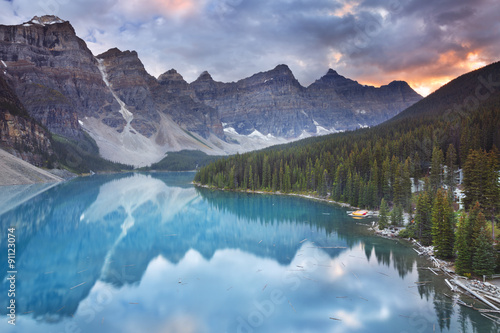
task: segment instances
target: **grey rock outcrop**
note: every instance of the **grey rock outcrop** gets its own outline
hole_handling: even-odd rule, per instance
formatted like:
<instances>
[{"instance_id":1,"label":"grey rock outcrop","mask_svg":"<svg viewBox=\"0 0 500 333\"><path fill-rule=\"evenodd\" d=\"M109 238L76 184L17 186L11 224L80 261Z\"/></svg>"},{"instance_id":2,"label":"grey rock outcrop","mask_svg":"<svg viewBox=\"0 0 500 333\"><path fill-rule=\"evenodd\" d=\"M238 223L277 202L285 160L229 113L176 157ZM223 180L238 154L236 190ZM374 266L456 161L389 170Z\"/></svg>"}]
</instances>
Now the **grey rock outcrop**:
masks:
<instances>
[{"instance_id":1,"label":"grey rock outcrop","mask_svg":"<svg viewBox=\"0 0 500 333\"><path fill-rule=\"evenodd\" d=\"M30 21L21 25L11 26L0 25L0 59L8 66L5 70L8 81L14 89L31 116L43 124L52 132L66 137L77 138L83 135L78 122L78 117L93 116L97 117L109 113L115 113L119 110L119 106L106 88L97 65L97 61L87 47L84 41L77 37L73 28L70 23L51 16L41 18L35 17Z\"/></svg>"},{"instance_id":2,"label":"grey rock outcrop","mask_svg":"<svg viewBox=\"0 0 500 333\"><path fill-rule=\"evenodd\" d=\"M3 73L0 73L0 147L7 149L17 156L30 163L37 166L45 166L46 160L51 158L53 151L50 139L50 133L30 116L15 94L4 79Z\"/></svg>"},{"instance_id":3,"label":"grey rock outcrop","mask_svg":"<svg viewBox=\"0 0 500 333\"><path fill-rule=\"evenodd\" d=\"M256 130L265 135L270 134L290 138L299 137L304 131L312 134L318 133L318 125L331 131L353 129L363 126L372 126L390 118L422 98L403 81L395 81L386 86L378 88L362 85L355 81L346 78L331 69L321 78L306 88L300 85L287 65L280 65L270 71L259 73L235 83L227 83L215 82L210 75L206 72L190 85L198 99L218 110L222 121L229 127L233 127L238 133L247 135Z\"/></svg>"}]
</instances>

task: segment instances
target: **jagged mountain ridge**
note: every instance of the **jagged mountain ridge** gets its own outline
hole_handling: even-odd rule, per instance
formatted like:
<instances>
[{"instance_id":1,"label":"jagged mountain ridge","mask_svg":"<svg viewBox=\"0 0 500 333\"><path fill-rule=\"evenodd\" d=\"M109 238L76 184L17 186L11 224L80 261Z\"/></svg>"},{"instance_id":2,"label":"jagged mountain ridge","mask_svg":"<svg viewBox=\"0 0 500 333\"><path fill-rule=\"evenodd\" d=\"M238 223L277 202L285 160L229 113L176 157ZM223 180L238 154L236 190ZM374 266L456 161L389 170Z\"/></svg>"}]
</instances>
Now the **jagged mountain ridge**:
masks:
<instances>
[{"instance_id":1,"label":"jagged mountain ridge","mask_svg":"<svg viewBox=\"0 0 500 333\"><path fill-rule=\"evenodd\" d=\"M167 86L170 92L189 95L218 110L226 129L226 134L231 133L231 129L242 135L249 135L257 131L262 134L291 139L299 137L330 133L375 125L392 117L422 98L405 81L394 81L379 88L363 85L342 76L332 69L324 76L307 87L303 87L297 80L287 65L279 65L270 71L258 73L236 82L226 83L214 81L208 72L202 73L197 80L189 84L173 69L160 76L161 83Z\"/></svg>"},{"instance_id":2,"label":"jagged mountain ridge","mask_svg":"<svg viewBox=\"0 0 500 333\"><path fill-rule=\"evenodd\" d=\"M232 83L215 82L206 71L195 81L189 84L174 70L167 71L157 79L148 74L135 51L121 51L115 48L97 56L93 55L83 40L78 37L70 23L53 16L42 16L20 25L12 26L0 25L0 66L8 83L13 89L31 116L56 134L78 140L85 130L96 141L102 156L113 161L142 166L160 160L166 152L184 149L198 149L210 154L224 154L251 150L304 137L373 125L398 113L421 98L405 83L388 85L380 88L366 87L343 77L330 70L327 75L306 88L300 85L286 64Z\"/></svg>"}]
</instances>

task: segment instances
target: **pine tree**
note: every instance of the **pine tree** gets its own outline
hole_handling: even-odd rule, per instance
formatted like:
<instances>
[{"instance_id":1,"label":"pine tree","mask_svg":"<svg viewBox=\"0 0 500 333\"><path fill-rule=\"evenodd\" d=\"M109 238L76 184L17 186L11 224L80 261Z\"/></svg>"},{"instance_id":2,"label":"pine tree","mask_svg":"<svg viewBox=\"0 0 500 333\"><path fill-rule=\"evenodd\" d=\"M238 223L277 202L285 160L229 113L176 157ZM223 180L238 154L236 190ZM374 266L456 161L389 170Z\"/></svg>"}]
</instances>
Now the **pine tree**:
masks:
<instances>
[{"instance_id":1,"label":"pine tree","mask_svg":"<svg viewBox=\"0 0 500 333\"><path fill-rule=\"evenodd\" d=\"M475 274L480 275L493 275L496 262L496 252L493 248L491 239L488 233L484 227L480 229L479 237L476 239L477 247L473 259L473 269Z\"/></svg>"},{"instance_id":2,"label":"pine tree","mask_svg":"<svg viewBox=\"0 0 500 333\"><path fill-rule=\"evenodd\" d=\"M250 165L249 168L248 175L249 173L248 180L249 189L254 190L255 190L254 181L254 176L252 168L252 165Z\"/></svg>"},{"instance_id":3,"label":"pine tree","mask_svg":"<svg viewBox=\"0 0 500 333\"><path fill-rule=\"evenodd\" d=\"M483 205L484 201L483 195L484 179L484 171L486 168L486 164L481 151L472 150L467 154L467 159L463 168L464 176L463 184L464 186L464 192L465 196L464 201L465 208L468 210L474 202L478 202Z\"/></svg>"},{"instance_id":4,"label":"pine tree","mask_svg":"<svg viewBox=\"0 0 500 333\"><path fill-rule=\"evenodd\" d=\"M272 176L271 185L272 183L271 188L274 193L275 192L278 190L278 172L276 167L275 166L274 171Z\"/></svg>"},{"instance_id":5,"label":"pine tree","mask_svg":"<svg viewBox=\"0 0 500 333\"><path fill-rule=\"evenodd\" d=\"M395 205L392 210L390 215L391 225L396 226L401 226L403 223L403 210L401 206L399 205Z\"/></svg>"},{"instance_id":6,"label":"pine tree","mask_svg":"<svg viewBox=\"0 0 500 333\"><path fill-rule=\"evenodd\" d=\"M392 187L393 195L393 200L395 205L401 205L403 202L403 197L404 197L402 185L402 181L403 167L399 162L396 166L394 178L394 182Z\"/></svg>"},{"instance_id":7,"label":"pine tree","mask_svg":"<svg viewBox=\"0 0 500 333\"><path fill-rule=\"evenodd\" d=\"M285 192L289 192L291 189L291 181L290 168L288 164L286 162L285 167L285 172L283 180L283 191Z\"/></svg>"},{"instance_id":8,"label":"pine tree","mask_svg":"<svg viewBox=\"0 0 500 333\"><path fill-rule=\"evenodd\" d=\"M269 158L266 154L264 157L263 164L262 183L262 188L266 189L266 188L270 187L270 171Z\"/></svg>"},{"instance_id":9,"label":"pine tree","mask_svg":"<svg viewBox=\"0 0 500 333\"><path fill-rule=\"evenodd\" d=\"M454 244L454 222L453 211L449 202L446 197L446 193L439 189L435 197L432 212L432 228L433 244L438 257L443 258L450 258L453 256Z\"/></svg>"},{"instance_id":10,"label":"pine tree","mask_svg":"<svg viewBox=\"0 0 500 333\"><path fill-rule=\"evenodd\" d=\"M447 165L445 180L445 184L447 185L449 193L453 194L455 190L456 184L455 178L456 166L457 155L456 150L453 144L449 144L446 154L446 167Z\"/></svg>"},{"instance_id":11,"label":"pine tree","mask_svg":"<svg viewBox=\"0 0 500 333\"><path fill-rule=\"evenodd\" d=\"M389 212L389 208L384 198L382 198L380 206L379 215L379 222L378 220L379 229L381 230L385 229L388 225L389 221L389 216L388 218Z\"/></svg>"},{"instance_id":12,"label":"pine tree","mask_svg":"<svg viewBox=\"0 0 500 333\"><path fill-rule=\"evenodd\" d=\"M391 178L390 161L388 156L387 156L382 165L382 192L383 196L386 200L387 201L391 201L392 199L391 186Z\"/></svg>"},{"instance_id":13,"label":"pine tree","mask_svg":"<svg viewBox=\"0 0 500 333\"><path fill-rule=\"evenodd\" d=\"M401 188L402 186L402 199L403 197L402 203L403 209L407 211L408 212L410 212L411 208L412 185L411 182L410 175L411 163L411 159L408 157L405 162L403 166L402 173Z\"/></svg>"},{"instance_id":14,"label":"pine tree","mask_svg":"<svg viewBox=\"0 0 500 333\"><path fill-rule=\"evenodd\" d=\"M455 262L455 270L457 274L463 275L466 273L472 273L472 251L469 240L469 236L468 227L469 221L468 217L462 215L459 221L456 236L455 250L457 253L457 258Z\"/></svg>"},{"instance_id":15,"label":"pine tree","mask_svg":"<svg viewBox=\"0 0 500 333\"><path fill-rule=\"evenodd\" d=\"M328 173L326 169L324 169L322 178L320 191L319 194L324 197L327 196L328 186Z\"/></svg>"},{"instance_id":16,"label":"pine tree","mask_svg":"<svg viewBox=\"0 0 500 333\"><path fill-rule=\"evenodd\" d=\"M442 151L438 146L434 146L432 154L431 167L430 184L433 192L435 192L441 187L442 181L442 172L443 160L444 160Z\"/></svg>"},{"instance_id":17,"label":"pine tree","mask_svg":"<svg viewBox=\"0 0 500 333\"><path fill-rule=\"evenodd\" d=\"M469 153L463 169L464 171L464 191L465 195L464 202L465 208L469 209L473 203L478 202L492 224L493 239L494 237L494 227L495 217L500 209L500 185L498 181L499 177L499 167L496 149L492 149L491 153L487 153L481 150L471 150Z\"/></svg>"},{"instance_id":18,"label":"pine tree","mask_svg":"<svg viewBox=\"0 0 500 333\"><path fill-rule=\"evenodd\" d=\"M424 192L419 195L417 201L415 220L417 232L417 237L421 240L422 245L427 246L432 245L432 207L430 199L428 192Z\"/></svg>"},{"instance_id":19,"label":"pine tree","mask_svg":"<svg viewBox=\"0 0 500 333\"><path fill-rule=\"evenodd\" d=\"M500 211L500 160L499 162L500 156L496 147L492 147L494 148L488 153L487 158L487 168L484 193L485 202L483 207L485 214L491 222L492 235L492 239L495 239L494 229L496 216Z\"/></svg>"}]
</instances>

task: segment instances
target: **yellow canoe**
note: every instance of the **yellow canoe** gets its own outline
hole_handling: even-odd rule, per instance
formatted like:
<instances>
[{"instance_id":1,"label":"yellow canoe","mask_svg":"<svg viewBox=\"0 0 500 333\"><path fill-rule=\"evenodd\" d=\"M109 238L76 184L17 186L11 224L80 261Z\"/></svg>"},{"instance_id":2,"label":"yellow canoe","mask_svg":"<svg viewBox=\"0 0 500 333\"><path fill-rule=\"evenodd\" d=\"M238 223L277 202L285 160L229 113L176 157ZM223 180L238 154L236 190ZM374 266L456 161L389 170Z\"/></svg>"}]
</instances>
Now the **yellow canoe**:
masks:
<instances>
[{"instance_id":1,"label":"yellow canoe","mask_svg":"<svg viewBox=\"0 0 500 333\"><path fill-rule=\"evenodd\" d=\"M368 211L366 210L358 210L351 213L351 214L355 216L364 216L368 214Z\"/></svg>"}]
</instances>

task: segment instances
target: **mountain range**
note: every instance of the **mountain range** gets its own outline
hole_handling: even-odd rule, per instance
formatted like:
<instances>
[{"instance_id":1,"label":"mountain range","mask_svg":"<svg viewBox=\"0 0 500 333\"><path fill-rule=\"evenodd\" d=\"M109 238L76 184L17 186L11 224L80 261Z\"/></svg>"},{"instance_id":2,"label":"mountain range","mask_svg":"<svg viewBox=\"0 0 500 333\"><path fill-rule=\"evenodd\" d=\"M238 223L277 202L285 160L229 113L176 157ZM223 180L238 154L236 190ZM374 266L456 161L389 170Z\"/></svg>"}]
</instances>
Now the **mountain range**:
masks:
<instances>
[{"instance_id":1,"label":"mountain range","mask_svg":"<svg viewBox=\"0 0 500 333\"><path fill-rule=\"evenodd\" d=\"M0 136L2 145L15 150L18 155L37 165L46 165L53 153L51 135L61 142L70 141L88 151L98 150L100 156L108 160L141 167L159 161L167 152L185 149L199 150L210 155L222 155L243 152L307 137L373 126L396 115L422 98L404 81L394 81L378 88L364 85L342 76L332 69L306 88L300 84L287 65L279 65L272 69L235 82L225 83L215 81L208 72L203 72L194 82L188 83L174 68L155 78L147 72L135 51L124 51L114 48L95 57L83 40L78 37L70 23L54 16L41 16L16 26L0 25ZM38 142L34 148L32 142Z\"/></svg>"}]
</instances>

